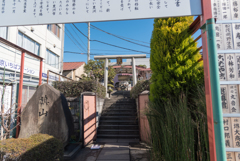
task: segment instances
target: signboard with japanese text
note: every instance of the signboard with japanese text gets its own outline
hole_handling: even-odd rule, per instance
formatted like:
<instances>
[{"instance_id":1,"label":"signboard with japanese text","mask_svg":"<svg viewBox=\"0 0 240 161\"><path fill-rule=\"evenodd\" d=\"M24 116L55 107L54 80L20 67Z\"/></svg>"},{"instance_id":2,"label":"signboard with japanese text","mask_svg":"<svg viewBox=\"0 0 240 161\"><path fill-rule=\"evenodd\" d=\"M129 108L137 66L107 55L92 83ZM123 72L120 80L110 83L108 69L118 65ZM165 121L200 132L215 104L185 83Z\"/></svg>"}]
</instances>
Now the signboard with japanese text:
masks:
<instances>
[{"instance_id":1,"label":"signboard with japanese text","mask_svg":"<svg viewBox=\"0 0 240 161\"><path fill-rule=\"evenodd\" d=\"M1 18L0 26L27 25L45 24L62 23L86 22L97 21L107 21L116 20L137 19L149 18L166 17L188 16L193 15L202 15L201 4L201 0L1 0L0 3L1 6L0 11L0 20Z\"/></svg>"},{"instance_id":2,"label":"signboard with japanese text","mask_svg":"<svg viewBox=\"0 0 240 161\"><path fill-rule=\"evenodd\" d=\"M224 132L225 140L225 144L227 157L227 161L240 161L240 51L240 23L236 23L236 21L240 20L240 0L212 0L212 14L215 19L216 17L216 23L215 27L216 33L216 41L218 53L218 61L219 71L221 98L223 117Z\"/></svg>"},{"instance_id":3,"label":"signboard with japanese text","mask_svg":"<svg viewBox=\"0 0 240 161\"><path fill-rule=\"evenodd\" d=\"M234 48L238 50L240 49L240 24L239 23L237 24L233 24L233 32L234 44Z\"/></svg>"},{"instance_id":4,"label":"signboard with japanese text","mask_svg":"<svg viewBox=\"0 0 240 161\"><path fill-rule=\"evenodd\" d=\"M3 68L15 71L20 72L20 66L21 68L20 64L15 63L7 60L1 59L0 60L0 68ZM27 74L34 76L39 77L39 70L32 69L28 67L24 67L24 73ZM59 79L55 76L51 76L50 74L49 79L56 81L57 80ZM42 77L46 79L47 79L47 75L46 73L42 73Z\"/></svg>"},{"instance_id":5,"label":"signboard with japanese text","mask_svg":"<svg viewBox=\"0 0 240 161\"><path fill-rule=\"evenodd\" d=\"M219 50L223 50L224 49L223 38L222 24L216 24L215 27L216 34L217 46L218 51Z\"/></svg>"},{"instance_id":6,"label":"signboard with japanese text","mask_svg":"<svg viewBox=\"0 0 240 161\"><path fill-rule=\"evenodd\" d=\"M4 68L9 69L11 70L20 72L20 68L21 66L19 64L11 62L12 61L8 61L6 60L0 59L0 67L2 68L6 67ZM33 69L27 68L29 67L24 67L24 73L27 74L37 76L39 76L39 71Z\"/></svg>"}]
</instances>

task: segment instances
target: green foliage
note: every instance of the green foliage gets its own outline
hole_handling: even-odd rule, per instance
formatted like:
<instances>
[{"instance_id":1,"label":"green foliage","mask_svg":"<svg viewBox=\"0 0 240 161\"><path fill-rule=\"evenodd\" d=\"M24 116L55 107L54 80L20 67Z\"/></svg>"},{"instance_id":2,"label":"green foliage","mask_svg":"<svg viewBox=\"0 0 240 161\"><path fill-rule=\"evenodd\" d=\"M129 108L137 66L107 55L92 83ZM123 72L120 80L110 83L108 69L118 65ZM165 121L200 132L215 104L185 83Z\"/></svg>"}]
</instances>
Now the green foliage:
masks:
<instances>
[{"instance_id":1,"label":"green foliage","mask_svg":"<svg viewBox=\"0 0 240 161\"><path fill-rule=\"evenodd\" d=\"M108 89L108 93L109 93L113 92L113 89Z\"/></svg>"},{"instance_id":2,"label":"green foliage","mask_svg":"<svg viewBox=\"0 0 240 161\"><path fill-rule=\"evenodd\" d=\"M112 84L108 84L108 87L114 88L114 85Z\"/></svg>"},{"instance_id":3,"label":"green foliage","mask_svg":"<svg viewBox=\"0 0 240 161\"><path fill-rule=\"evenodd\" d=\"M81 80L79 81L57 81L53 83L53 87L55 88L65 95L65 97L78 97L84 92L92 92L97 93L98 96L102 98L106 97L105 96L106 89L99 83L93 80Z\"/></svg>"},{"instance_id":4,"label":"green foliage","mask_svg":"<svg viewBox=\"0 0 240 161\"><path fill-rule=\"evenodd\" d=\"M208 141L208 133L205 97L204 87L199 87L194 94L189 95L182 93L178 98L174 97L170 97L166 100L159 99L149 104L149 110L147 116L149 123L151 131L152 145L152 155L154 161L209 161L210 159ZM188 97L192 97L190 102Z\"/></svg>"},{"instance_id":5,"label":"green foliage","mask_svg":"<svg viewBox=\"0 0 240 161\"><path fill-rule=\"evenodd\" d=\"M146 68L148 66L144 65L137 65L140 67Z\"/></svg>"},{"instance_id":6,"label":"green foliage","mask_svg":"<svg viewBox=\"0 0 240 161\"><path fill-rule=\"evenodd\" d=\"M81 75L81 80L85 80L88 81L93 80L93 77L89 77L84 74Z\"/></svg>"},{"instance_id":7,"label":"green foliage","mask_svg":"<svg viewBox=\"0 0 240 161\"><path fill-rule=\"evenodd\" d=\"M84 67L85 73L91 73L90 76L91 74L91 79L96 79L100 80L100 81L104 79L104 69L105 61L103 60L90 60ZM110 66L108 68L108 80L111 84L113 82L113 78L114 78L116 74L114 69Z\"/></svg>"},{"instance_id":8,"label":"green foliage","mask_svg":"<svg viewBox=\"0 0 240 161\"><path fill-rule=\"evenodd\" d=\"M35 134L26 139L20 139L22 138L14 139L14 138L1 141L0 144L0 160L3 160L4 156L7 157L5 160L6 161L52 161L63 160L63 146L61 142L57 139L52 136L45 134Z\"/></svg>"},{"instance_id":9,"label":"green foliage","mask_svg":"<svg viewBox=\"0 0 240 161\"><path fill-rule=\"evenodd\" d=\"M152 73L150 91L150 96L151 100L162 98L166 98L173 95L178 96L182 90L184 91L187 89L194 89L198 83L203 81L203 73L202 62L198 62L201 56L197 47L197 43L194 42L192 37L189 31L188 27L193 21L193 17L179 17L175 18L154 19L154 29L152 34L151 45L151 51L150 62Z\"/></svg>"},{"instance_id":10,"label":"green foliage","mask_svg":"<svg viewBox=\"0 0 240 161\"><path fill-rule=\"evenodd\" d=\"M148 90L149 92L150 88L150 83L152 83L148 80L143 80L145 81L138 81L136 85L131 89L130 94L131 98L138 98L138 95L144 91L144 90Z\"/></svg>"}]
</instances>

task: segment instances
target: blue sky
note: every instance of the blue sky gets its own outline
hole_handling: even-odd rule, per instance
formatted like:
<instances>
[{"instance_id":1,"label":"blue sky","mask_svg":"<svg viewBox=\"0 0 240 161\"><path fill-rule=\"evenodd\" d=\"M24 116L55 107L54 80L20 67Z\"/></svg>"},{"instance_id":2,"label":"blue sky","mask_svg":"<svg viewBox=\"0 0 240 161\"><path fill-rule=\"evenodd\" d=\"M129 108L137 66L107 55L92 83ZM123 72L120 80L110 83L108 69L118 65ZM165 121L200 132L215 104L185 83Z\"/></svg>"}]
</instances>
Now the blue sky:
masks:
<instances>
[{"instance_id":1,"label":"blue sky","mask_svg":"<svg viewBox=\"0 0 240 161\"><path fill-rule=\"evenodd\" d=\"M122 37L134 42L144 45L142 46L136 45L117 38L96 29L91 28L91 40L97 40L114 45L126 48L143 52L150 53L150 47L144 47L146 46L150 46L150 42L153 28L154 19L142 19L140 20L114 21L102 22L94 22L90 24L93 25L103 30L108 32ZM80 32L76 30L72 24L65 24L65 33L64 62L70 62L87 61L87 38L80 33ZM97 42L91 41L90 47L92 55L91 54L91 59L93 59L95 55L121 55L126 54L124 55L137 54L144 54L146 53L135 52L107 45ZM87 23L74 23L82 33L86 35L88 34L88 27ZM79 54L68 53L65 51L76 52ZM195 38L201 33L199 32L194 35ZM147 54L147 58L151 55ZM131 40L127 38L135 39ZM201 43L198 45L201 46Z\"/></svg>"}]
</instances>

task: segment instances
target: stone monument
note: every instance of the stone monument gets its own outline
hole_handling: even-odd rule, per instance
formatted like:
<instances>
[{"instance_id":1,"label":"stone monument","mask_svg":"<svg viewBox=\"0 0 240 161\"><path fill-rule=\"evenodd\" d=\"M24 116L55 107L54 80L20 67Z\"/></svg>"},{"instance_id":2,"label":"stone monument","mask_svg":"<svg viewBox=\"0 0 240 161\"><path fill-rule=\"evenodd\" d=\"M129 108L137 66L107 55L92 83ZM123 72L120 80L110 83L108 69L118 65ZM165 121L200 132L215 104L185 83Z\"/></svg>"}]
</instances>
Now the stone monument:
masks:
<instances>
[{"instance_id":1,"label":"stone monument","mask_svg":"<svg viewBox=\"0 0 240 161\"><path fill-rule=\"evenodd\" d=\"M51 86L47 84L42 84L44 85L39 86L36 91L23 110L21 114L21 125L19 138L27 138L32 135L39 133L52 135L62 141L64 146L67 145L69 139L73 132L74 128L72 115L68 107L67 101L63 94L62 94L57 90Z\"/></svg>"}]
</instances>

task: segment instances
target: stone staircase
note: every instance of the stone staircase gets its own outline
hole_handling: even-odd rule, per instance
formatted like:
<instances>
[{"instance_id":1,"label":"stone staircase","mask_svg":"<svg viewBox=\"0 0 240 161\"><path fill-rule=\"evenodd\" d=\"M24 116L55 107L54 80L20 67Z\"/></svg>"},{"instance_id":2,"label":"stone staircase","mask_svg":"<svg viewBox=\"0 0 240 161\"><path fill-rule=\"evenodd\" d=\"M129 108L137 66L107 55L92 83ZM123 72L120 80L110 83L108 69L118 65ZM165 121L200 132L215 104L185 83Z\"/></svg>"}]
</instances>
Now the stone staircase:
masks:
<instances>
[{"instance_id":1,"label":"stone staircase","mask_svg":"<svg viewBox=\"0 0 240 161\"><path fill-rule=\"evenodd\" d=\"M139 129L138 124L137 113L136 104L134 99L130 99L130 92L128 91L117 91L111 95L111 99L107 99L105 100L101 118L100 121L98 129L97 138L100 139L139 139Z\"/></svg>"}]
</instances>

